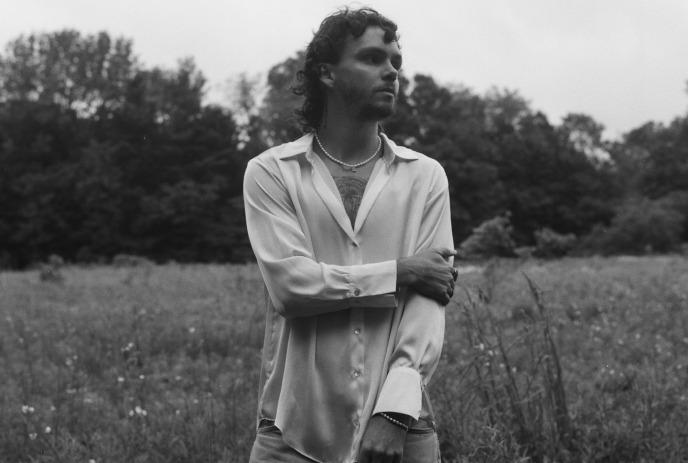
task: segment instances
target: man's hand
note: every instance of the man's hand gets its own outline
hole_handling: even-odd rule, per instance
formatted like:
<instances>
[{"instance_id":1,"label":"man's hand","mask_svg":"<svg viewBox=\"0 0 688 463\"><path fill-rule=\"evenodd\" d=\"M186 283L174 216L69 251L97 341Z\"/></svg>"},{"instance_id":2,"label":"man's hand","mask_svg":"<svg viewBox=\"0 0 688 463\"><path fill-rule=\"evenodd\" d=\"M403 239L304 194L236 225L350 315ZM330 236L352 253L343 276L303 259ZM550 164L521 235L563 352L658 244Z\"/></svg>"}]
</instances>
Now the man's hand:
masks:
<instances>
[{"instance_id":1,"label":"man's hand","mask_svg":"<svg viewBox=\"0 0 688 463\"><path fill-rule=\"evenodd\" d=\"M448 263L449 256L456 256L456 250L445 248L432 248L421 252L413 256L402 258L397 261L397 284L403 286L407 286L424 296L435 300L443 305L447 305L453 295L454 285L459 272Z\"/></svg>"},{"instance_id":2,"label":"man's hand","mask_svg":"<svg viewBox=\"0 0 688 463\"><path fill-rule=\"evenodd\" d=\"M401 463L406 434L406 430L388 421L380 415L375 415L370 418L363 436L358 461L360 463Z\"/></svg>"}]
</instances>

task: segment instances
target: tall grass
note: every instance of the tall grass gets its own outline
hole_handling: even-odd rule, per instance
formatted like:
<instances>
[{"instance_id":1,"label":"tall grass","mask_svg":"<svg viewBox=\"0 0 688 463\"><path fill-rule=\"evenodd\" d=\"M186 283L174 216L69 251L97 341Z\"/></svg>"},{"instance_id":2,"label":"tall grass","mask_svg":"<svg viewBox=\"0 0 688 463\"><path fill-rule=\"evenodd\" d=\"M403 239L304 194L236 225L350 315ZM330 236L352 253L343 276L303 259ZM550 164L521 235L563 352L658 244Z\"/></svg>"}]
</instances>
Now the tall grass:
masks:
<instances>
[{"instance_id":1,"label":"tall grass","mask_svg":"<svg viewBox=\"0 0 688 463\"><path fill-rule=\"evenodd\" d=\"M38 271L0 274L0 462L245 462L252 443L264 312L264 290L255 266L171 266L61 268L61 278L42 280ZM545 263L507 260L491 262L483 271L462 275L461 289L447 310L447 335L442 360L430 389L440 428L441 447L446 462L688 461L688 273L688 261L680 258L610 259L570 259Z\"/></svg>"},{"instance_id":2,"label":"tall grass","mask_svg":"<svg viewBox=\"0 0 688 463\"><path fill-rule=\"evenodd\" d=\"M513 313L518 321L514 327L513 320L499 320L490 307L491 294L478 287L477 300L467 291L465 302L460 302L463 333L467 345L474 348L472 353L463 352L463 356L470 362L454 364L443 373L443 379L452 374L468 380L459 389L475 396L475 400L468 401L447 393L440 394L444 402L440 408L445 413L457 399L469 404L460 411L464 418L459 434L479 436L487 431L487 442L467 440L464 446L452 446L453 439L444 440L446 457L465 454L473 461L514 461L514 457L526 461L541 462L550 459L565 461L572 451L576 451L558 351L552 335L550 315L543 303L541 292L528 276L523 276L532 294L536 310L528 309ZM441 384L434 389L454 390L449 384Z\"/></svg>"},{"instance_id":3,"label":"tall grass","mask_svg":"<svg viewBox=\"0 0 688 463\"><path fill-rule=\"evenodd\" d=\"M445 461L619 462L640 461L675 462L688 461L688 435L682 423L688 418L688 315L684 310L688 305L688 261L677 259L572 259L544 264L501 261L488 266L483 276L465 285L464 295L456 300L459 310L448 312L447 340L442 362L432 386L442 428L441 441Z\"/></svg>"}]
</instances>

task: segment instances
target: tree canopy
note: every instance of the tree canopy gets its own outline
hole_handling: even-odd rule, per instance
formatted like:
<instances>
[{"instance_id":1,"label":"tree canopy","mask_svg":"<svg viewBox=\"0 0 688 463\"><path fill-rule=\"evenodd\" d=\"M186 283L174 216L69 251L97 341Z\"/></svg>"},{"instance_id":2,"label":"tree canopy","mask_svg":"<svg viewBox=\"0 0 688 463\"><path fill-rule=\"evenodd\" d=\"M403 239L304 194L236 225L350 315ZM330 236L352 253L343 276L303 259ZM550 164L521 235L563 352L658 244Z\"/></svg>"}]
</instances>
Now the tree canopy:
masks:
<instances>
[{"instance_id":1,"label":"tree canopy","mask_svg":"<svg viewBox=\"0 0 688 463\"><path fill-rule=\"evenodd\" d=\"M107 261L117 254L138 254L160 261L243 261L251 257L244 225L241 194L242 179L246 161L268 147L300 136L294 113L302 101L290 91L305 55L301 51L270 68L264 84L243 76L238 81L236 102L229 108L204 102L206 79L191 58L181 59L173 70L140 65L130 40L110 37L106 32L86 36L73 30L22 36L9 43L0 63L0 267L22 267L56 254L73 261ZM592 253L612 248L609 237L635 227L626 242L636 242L614 252L638 252L649 249L672 250L679 241L688 241L688 115L679 116L667 126L649 121L614 141L603 139L604 127L587 114L571 113L556 125L515 90L494 88L482 95L460 85L443 85L427 74L401 75L397 113L383 123L385 132L395 140L440 161L449 178L455 239L458 244L494 217L508 217L516 245L534 245L537 237L576 236ZM660 235L645 228L664 222L670 230ZM654 219L643 221L634 210Z\"/></svg>"}]
</instances>

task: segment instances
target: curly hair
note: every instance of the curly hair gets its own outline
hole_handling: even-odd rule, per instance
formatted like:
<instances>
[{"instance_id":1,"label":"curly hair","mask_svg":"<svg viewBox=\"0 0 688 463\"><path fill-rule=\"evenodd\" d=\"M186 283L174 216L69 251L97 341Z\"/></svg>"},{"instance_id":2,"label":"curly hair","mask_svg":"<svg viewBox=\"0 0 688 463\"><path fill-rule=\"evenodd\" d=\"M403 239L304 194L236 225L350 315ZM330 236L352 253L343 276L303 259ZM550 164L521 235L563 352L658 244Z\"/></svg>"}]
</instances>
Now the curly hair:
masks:
<instances>
[{"instance_id":1,"label":"curly hair","mask_svg":"<svg viewBox=\"0 0 688 463\"><path fill-rule=\"evenodd\" d=\"M325 92L320 80L320 66L324 63L335 64L339 61L348 37L352 36L356 38L360 37L368 27L373 26L383 28L385 44L394 41L398 42L397 25L390 20L371 8L352 9L344 8L325 18L306 49L304 67L296 75L296 84L292 89L293 93L300 96L304 96L305 100L301 108L295 112L297 119L305 132L315 131L320 126L325 110Z\"/></svg>"}]
</instances>

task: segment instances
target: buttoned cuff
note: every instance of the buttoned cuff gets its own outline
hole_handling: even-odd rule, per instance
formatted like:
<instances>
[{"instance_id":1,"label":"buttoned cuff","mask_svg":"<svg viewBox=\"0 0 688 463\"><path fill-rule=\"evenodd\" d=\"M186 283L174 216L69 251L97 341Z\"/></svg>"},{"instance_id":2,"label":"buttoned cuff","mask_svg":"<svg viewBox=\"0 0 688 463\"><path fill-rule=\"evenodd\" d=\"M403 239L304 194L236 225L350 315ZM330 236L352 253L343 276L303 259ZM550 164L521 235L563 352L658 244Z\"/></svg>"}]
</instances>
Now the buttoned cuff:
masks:
<instances>
[{"instance_id":1,"label":"buttoned cuff","mask_svg":"<svg viewBox=\"0 0 688 463\"><path fill-rule=\"evenodd\" d=\"M382 412L401 413L410 416L416 421L419 417L422 406L421 374L416 370L409 367L397 367L391 369L388 374L378 397L377 401L373 414Z\"/></svg>"},{"instance_id":2,"label":"buttoned cuff","mask_svg":"<svg viewBox=\"0 0 688 463\"><path fill-rule=\"evenodd\" d=\"M391 260L375 263L365 264L366 272L351 272L346 277L349 288L348 297L354 298L356 297L394 293L396 290L397 268L397 264L395 260Z\"/></svg>"}]
</instances>

